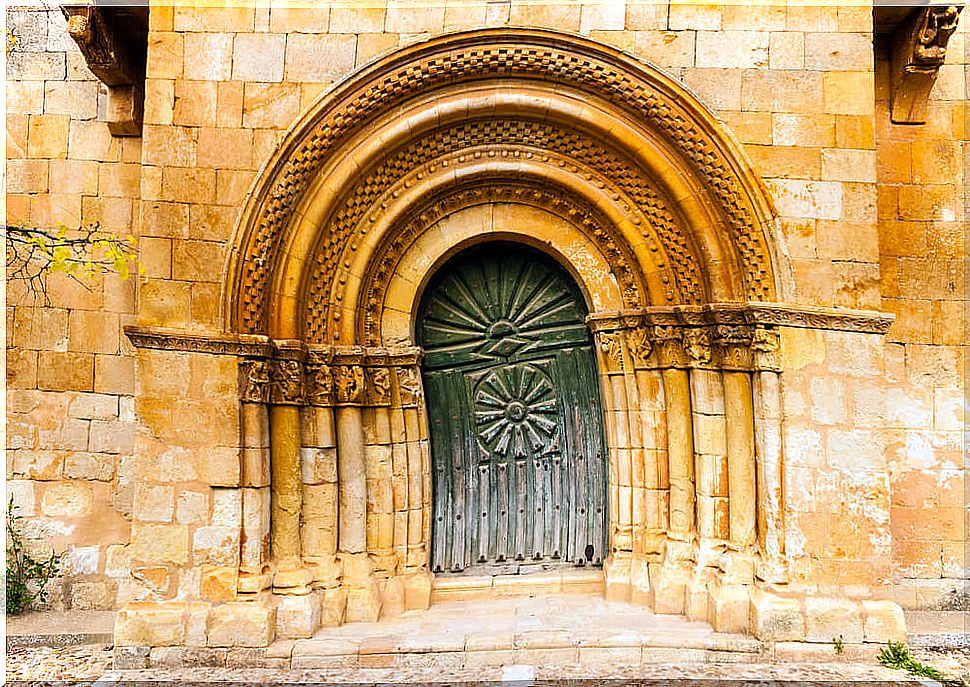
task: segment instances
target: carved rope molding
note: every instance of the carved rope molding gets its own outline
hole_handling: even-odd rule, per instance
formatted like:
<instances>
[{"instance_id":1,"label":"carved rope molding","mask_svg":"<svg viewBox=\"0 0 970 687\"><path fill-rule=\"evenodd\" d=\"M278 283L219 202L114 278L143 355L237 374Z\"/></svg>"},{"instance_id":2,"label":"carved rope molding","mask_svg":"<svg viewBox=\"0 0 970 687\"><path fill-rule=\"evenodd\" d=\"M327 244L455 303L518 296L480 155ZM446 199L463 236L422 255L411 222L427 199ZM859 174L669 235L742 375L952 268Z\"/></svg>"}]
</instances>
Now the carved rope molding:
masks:
<instances>
[{"instance_id":1,"label":"carved rope molding","mask_svg":"<svg viewBox=\"0 0 970 687\"><path fill-rule=\"evenodd\" d=\"M898 27L892 36L891 77L891 118L895 124L921 124L925 122L928 97L946 57L947 44L956 29L963 5L953 4L931 6L915 10L910 18Z\"/></svg>"},{"instance_id":2,"label":"carved rope molding","mask_svg":"<svg viewBox=\"0 0 970 687\"><path fill-rule=\"evenodd\" d=\"M676 84L619 53L588 40L547 31L502 29L477 31L441 37L389 57L358 78L335 89L325 100L325 105L308 116L279 154L259 192L252 198L243 229L246 237L236 265L238 284L233 312L238 329L251 332L265 330L269 275L277 268L279 249L288 220L326 159L359 128L408 100L447 84L495 78L534 78L566 85L582 93L593 93L627 108L666 139L693 167L724 213L727 230L745 268L749 296L771 299L775 287L759 214L770 217L755 177L741 170L727 141L717 139L715 123L699 111L690 112Z\"/></svg>"}]
</instances>

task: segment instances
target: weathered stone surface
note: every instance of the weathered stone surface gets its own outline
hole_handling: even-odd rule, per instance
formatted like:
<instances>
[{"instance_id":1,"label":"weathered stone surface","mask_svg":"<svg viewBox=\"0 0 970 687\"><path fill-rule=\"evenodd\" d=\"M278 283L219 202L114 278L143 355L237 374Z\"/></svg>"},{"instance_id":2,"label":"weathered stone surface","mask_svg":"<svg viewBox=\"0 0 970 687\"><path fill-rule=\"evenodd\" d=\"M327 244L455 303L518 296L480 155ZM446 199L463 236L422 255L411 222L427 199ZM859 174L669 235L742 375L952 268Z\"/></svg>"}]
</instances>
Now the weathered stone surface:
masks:
<instances>
[{"instance_id":1,"label":"weathered stone surface","mask_svg":"<svg viewBox=\"0 0 970 687\"><path fill-rule=\"evenodd\" d=\"M311 593L306 595L294 596L282 596L279 600L276 611L276 633L277 637L294 639L311 637L320 625L321 617L321 597L317 594Z\"/></svg>"},{"instance_id":2,"label":"weathered stone surface","mask_svg":"<svg viewBox=\"0 0 970 687\"><path fill-rule=\"evenodd\" d=\"M267 601L248 601L222 604L214 607L209 615L207 629L209 646L220 647L264 647L269 645L274 638L276 609Z\"/></svg>"},{"instance_id":3,"label":"weathered stone surface","mask_svg":"<svg viewBox=\"0 0 970 687\"><path fill-rule=\"evenodd\" d=\"M835 638L841 636L846 643L860 643L863 638L862 616L858 602L840 599L808 597L805 604L806 637L809 641L830 642Z\"/></svg>"},{"instance_id":4,"label":"weathered stone surface","mask_svg":"<svg viewBox=\"0 0 970 687\"><path fill-rule=\"evenodd\" d=\"M751 630L756 637L763 640L772 640L779 641L801 639L805 633L805 616L802 609L802 601L796 598L788 598L756 589L751 592Z\"/></svg>"},{"instance_id":5,"label":"weathered stone surface","mask_svg":"<svg viewBox=\"0 0 970 687\"><path fill-rule=\"evenodd\" d=\"M181 602L153 603L149 602L141 603L129 603L117 613L115 624L115 646L141 647L150 646L173 646L184 642L187 605Z\"/></svg>"},{"instance_id":6,"label":"weathered stone surface","mask_svg":"<svg viewBox=\"0 0 970 687\"><path fill-rule=\"evenodd\" d=\"M863 632L865 641L882 643L891 640L904 642L906 635L905 621L902 608L896 602L887 600L862 600Z\"/></svg>"}]
</instances>

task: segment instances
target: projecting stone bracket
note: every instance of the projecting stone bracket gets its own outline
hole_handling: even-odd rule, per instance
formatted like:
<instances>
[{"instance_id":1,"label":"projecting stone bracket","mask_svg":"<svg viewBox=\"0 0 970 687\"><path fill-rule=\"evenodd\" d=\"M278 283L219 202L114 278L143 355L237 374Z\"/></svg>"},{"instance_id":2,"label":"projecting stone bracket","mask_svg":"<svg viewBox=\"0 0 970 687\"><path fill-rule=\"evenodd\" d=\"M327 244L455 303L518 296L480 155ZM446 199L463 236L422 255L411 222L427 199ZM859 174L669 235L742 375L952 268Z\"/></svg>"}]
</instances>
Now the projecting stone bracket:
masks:
<instances>
[{"instance_id":1,"label":"projecting stone bracket","mask_svg":"<svg viewBox=\"0 0 970 687\"><path fill-rule=\"evenodd\" d=\"M132 30L125 18L111 11L115 8L86 4L70 4L60 6L68 24L68 32L77 44L91 71L103 84L108 95L99 109L99 120L106 122L113 136L140 136L143 116L147 38L143 39L136 30Z\"/></svg>"},{"instance_id":2,"label":"projecting stone bracket","mask_svg":"<svg viewBox=\"0 0 970 687\"><path fill-rule=\"evenodd\" d=\"M916 10L895 29L891 41L891 120L897 124L920 124L925 122L928 97L946 57L947 43L957 27L959 15L964 6L955 4L930 6Z\"/></svg>"}]
</instances>

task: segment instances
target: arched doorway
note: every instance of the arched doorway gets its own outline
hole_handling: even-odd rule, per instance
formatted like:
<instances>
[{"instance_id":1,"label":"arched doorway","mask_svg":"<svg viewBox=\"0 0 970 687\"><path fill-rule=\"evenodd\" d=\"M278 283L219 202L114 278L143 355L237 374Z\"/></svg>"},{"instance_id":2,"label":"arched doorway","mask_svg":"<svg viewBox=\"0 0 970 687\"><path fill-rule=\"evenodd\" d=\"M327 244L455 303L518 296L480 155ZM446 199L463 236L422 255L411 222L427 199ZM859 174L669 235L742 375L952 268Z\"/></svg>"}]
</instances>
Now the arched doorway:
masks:
<instances>
[{"instance_id":1,"label":"arched doorway","mask_svg":"<svg viewBox=\"0 0 970 687\"><path fill-rule=\"evenodd\" d=\"M562 267L535 249L507 242L489 242L461 252L438 270L425 291L417 321L418 341L425 353L422 369L427 403L432 455L433 497L431 572L523 572L560 565L601 564L607 553L607 483L605 442L592 336L586 324L587 307L577 285Z\"/></svg>"}]
</instances>

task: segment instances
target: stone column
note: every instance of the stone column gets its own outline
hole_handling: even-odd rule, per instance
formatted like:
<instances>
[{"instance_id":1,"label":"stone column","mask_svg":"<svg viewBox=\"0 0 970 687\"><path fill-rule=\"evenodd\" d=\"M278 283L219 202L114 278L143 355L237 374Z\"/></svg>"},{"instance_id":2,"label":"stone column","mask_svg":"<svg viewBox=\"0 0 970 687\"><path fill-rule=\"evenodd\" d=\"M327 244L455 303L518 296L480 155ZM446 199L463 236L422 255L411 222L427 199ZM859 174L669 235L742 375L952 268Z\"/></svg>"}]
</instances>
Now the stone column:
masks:
<instances>
[{"instance_id":1,"label":"stone column","mask_svg":"<svg viewBox=\"0 0 970 687\"><path fill-rule=\"evenodd\" d=\"M271 366L268 360L261 359L240 360L240 403L242 520L240 565L236 591L244 595L255 594L269 587L272 579L269 573L270 550L270 432L268 403Z\"/></svg>"},{"instance_id":2,"label":"stone column","mask_svg":"<svg viewBox=\"0 0 970 687\"><path fill-rule=\"evenodd\" d=\"M330 351L310 351L306 367L306 400L308 405L302 409L302 442L301 459L303 490L303 502L301 524L301 541L304 566L308 572L315 595L308 615L320 625L330 627L343 623L346 605L346 592L341 586L341 566L336 556L337 546L339 505L336 445L336 431L333 408L333 374L329 364Z\"/></svg>"},{"instance_id":3,"label":"stone column","mask_svg":"<svg viewBox=\"0 0 970 687\"><path fill-rule=\"evenodd\" d=\"M300 521L302 508L301 433L300 407L304 401L303 361L288 357L273 361L270 394L269 420L270 428L272 553L276 566L273 584L274 590L283 593L305 594L309 592L309 577L302 567L300 532ZM295 356L299 351L281 350L280 355Z\"/></svg>"},{"instance_id":4,"label":"stone column","mask_svg":"<svg viewBox=\"0 0 970 687\"><path fill-rule=\"evenodd\" d=\"M633 472L626 373L631 367L626 357L620 322L614 318L594 321L594 327L603 391L604 414L606 419L607 448L609 457L610 533L609 540L610 554L603 564L607 599L629 601L631 594L631 564L633 549Z\"/></svg>"},{"instance_id":5,"label":"stone column","mask_svg":"<svg viewBox=\"0 0 970 687\"><path fill-rule=\"evenodd\" d=\"M696 522L702 556L706 556L717 540L726 539L728 534L727 469L723 386L720 372L714 368L710 335L706 327L690 327L684 329L685 347L691 366L690 374L691 404L694 435ZM711 560L698 560L701 565L709 565Z\"/></svg>"},{"instance_id":6,"label":"stone column","mask_svg":"<svg viewBox=\"0 0 970 687\"><path fill-rule=\"evenodd\" d=\"M729 543L734 550L744 550L755 542L757 507L756 496L754 424L750 370L751 364L751 331L748 327L737 325L720 325L715 328L715 341L722 373L726 422L726 442L728 461L729 527Z\"/></svg>"},{"instance_id":7,"label":"stone column","mask_svg":"<svg viewBox=\"0 0 970 687\"><path fill-rule=\"evenodd\" d=\"M373 572L373 564L367 553L366 523L367 513L366 472L364 453L364 435L361 405L364 394L364 370L362 366L362 351L356 350L340 354L333 367L336 398L335 422L336 426L340 513L338 543L339 555L343 568L343 580L347 593L346 618L348 622L377 620L380 610L380 597Z\"/></svg>"},{"instance_id":8,"label":"stone column","mask_svg":"<svg viewBox=\"0 0 970 687\"><path fill-rule=\"evenodd\" d=\"M781 394L779 373L780 369L778 332L773 328L757 327L754 332L752 345L754 374L753 397L753 411L755 426L758 546L762 557L756 575L765 582L778 583L787 582L788 578L784 545L783 460Z\"/></svg>"},{"instance_id":9,"label":"stone column","mask_svg":"<svg viewBox=\"0 0 970 687\"><path fill-rule=\"evenodd\" d=\"M693 559L696 534L695 515L695 482L694 445L690 383L687 357L684 350L681 328L668 323L651 325L649 335L654 348L654 363L660 370L663 388L664 410L666 425L667 472L669 483L669 501L667 538L662 563L650 563L650 575L654 610L659 613L679 614L684 612L690 563Z\"/></svg>"}]
</instances>

